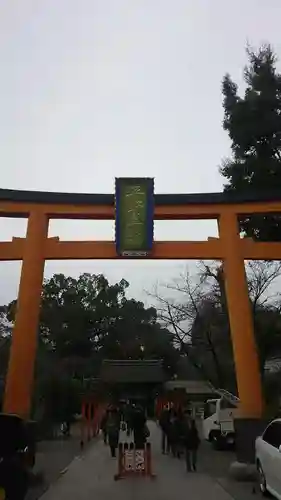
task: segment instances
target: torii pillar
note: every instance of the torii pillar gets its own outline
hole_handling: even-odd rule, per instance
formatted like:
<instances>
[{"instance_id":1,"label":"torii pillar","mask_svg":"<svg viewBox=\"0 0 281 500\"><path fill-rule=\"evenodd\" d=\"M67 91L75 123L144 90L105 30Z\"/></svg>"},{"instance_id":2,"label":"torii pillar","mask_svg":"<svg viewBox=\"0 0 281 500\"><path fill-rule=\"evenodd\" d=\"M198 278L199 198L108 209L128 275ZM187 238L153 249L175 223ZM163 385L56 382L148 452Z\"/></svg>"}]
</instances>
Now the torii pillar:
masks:
<instances>
[{"instance_id":1,"label":"torii pillar","mask_svg":"<svg viewBox=\"0 0 281 500\"><path fill-rule=\"evenodd\" d=\"M237 215L226 211L219 218L219 233L225 252L223 266L229 318L233 350L239 399L240 398L239 417L235 422L237 456L239 461L252 463L254 457L254 444L255 438L264 427L262 419L264 409L262 387L258 355L254 332L253 318L244 263L244 257L241 253L240 236Z\"/></svg>"},{"instance_id":2,"label":"torii pillar","mask_svg":"<svg viewBox=\"0 0 281 500\"><path fill-rule=\"evenodd\" d=\"M24 248L19 289L15 322L13 331L10 355L5 388L5 393L3 407L3 412L11 414L16 414L25 419L29 419L31 411L34 373L34 369L37 347L39 315L40 307L42 285L44 272L45 254L44 250L48 234L48 216L37 209L29 214L26 237L24 241Z\"/></svg>"}]
</instances>

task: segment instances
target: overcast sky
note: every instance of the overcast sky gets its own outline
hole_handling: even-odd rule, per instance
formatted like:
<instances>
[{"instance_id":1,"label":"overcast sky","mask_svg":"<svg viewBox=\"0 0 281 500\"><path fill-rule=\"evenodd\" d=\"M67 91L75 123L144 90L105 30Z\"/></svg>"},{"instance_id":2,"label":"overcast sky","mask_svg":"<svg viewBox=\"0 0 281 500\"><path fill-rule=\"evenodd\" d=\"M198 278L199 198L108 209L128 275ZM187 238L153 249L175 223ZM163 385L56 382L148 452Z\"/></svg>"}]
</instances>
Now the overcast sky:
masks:
<instances>
[{"instance_id":1,"label":"overcast sky","mask_svg":"<svg viewBox=\"0 0 281 500\"><path fill-rule=\"evenodd\" d=\"M156 193L221 191L223 185L217 167L229 152L228 136L222 129L221 79L227 71L238 83L242 83L242 70L246 62L245 47L247 41L256 47L267 40L272 43L277 53L281 57L280 21L281 5L279 0L138 0L0 0L0 48L1 68L0 91L0 144L1 188L94 193L113 192L115 176L154 176ZM144 299L143 289L152 287L155 282L167 281L178 274L186 263L180 262L61 261L46 263L45 277L57 272L77 275L81 272L105 273L112 282L124 277L131 282L130 294ZM50 223L50 235L68 239L113 239L114 227L112 222L57 221ZM203 239L217 234L215 223L209 222L157 222L155 226L155 239ZM20 273L20 263L6 263L0 262L0 305L16 297ZM26 222L21 220L0 219L1 241L25 234Z\"/></svg>"}]
</instances>

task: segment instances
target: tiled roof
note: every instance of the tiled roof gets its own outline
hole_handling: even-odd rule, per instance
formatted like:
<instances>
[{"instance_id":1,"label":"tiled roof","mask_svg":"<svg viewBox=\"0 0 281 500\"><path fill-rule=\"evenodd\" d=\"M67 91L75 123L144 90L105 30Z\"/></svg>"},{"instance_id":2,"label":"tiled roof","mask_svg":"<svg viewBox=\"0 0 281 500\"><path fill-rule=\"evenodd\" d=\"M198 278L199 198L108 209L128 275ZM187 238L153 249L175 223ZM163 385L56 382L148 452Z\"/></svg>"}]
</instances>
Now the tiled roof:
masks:
<instances>
[{"instance_id":1,"label":"tiled roof","mask_svg":"<svg viewBox=\"0 0 281 500\"><path fill-rule=\"evenodd\" d=\"M177 380L173 381L169 381L165 383L165 388L169 390L178 389L185 389L187 394L193 395L196 394L204 394L212 396L216 396L213 390L209 385L208 383L203 381L185 380Z\"/></svg>"},{"instance_id":2,"label":"tiled roof","mask_svg":"<svg viewBox=\"0 0 281 500\"><path fill-rule=\"evenodd\" d=\"M161 383L165 381L166 377L162 366L162 362L157 360L103 360L100 375L100 379L105 382L112 383L116 382L119 383Z\"/></svg>"}]
</instances>

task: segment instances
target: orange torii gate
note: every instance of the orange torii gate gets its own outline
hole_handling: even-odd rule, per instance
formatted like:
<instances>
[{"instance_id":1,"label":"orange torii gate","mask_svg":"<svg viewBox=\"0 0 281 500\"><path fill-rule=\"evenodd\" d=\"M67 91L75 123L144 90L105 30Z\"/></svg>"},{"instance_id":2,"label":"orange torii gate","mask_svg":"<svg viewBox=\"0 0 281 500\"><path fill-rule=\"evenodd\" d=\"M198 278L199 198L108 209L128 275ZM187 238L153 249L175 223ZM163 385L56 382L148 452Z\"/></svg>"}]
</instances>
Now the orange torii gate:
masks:
<instances>
[{"instance_id":1,"label":"orange torii gate","mask_svg":"<svg viewBox=\"0 0 281 500\"><path fill-rule=\"evenodd\" d=\"M16 315L6 383L3 412L18 414L26 419L30 414L36 353L40 302L45 260L52 259L113 259L122 258L117 255L115 242L107 241L60 241L58 237L48 238L49 219L98 219L107 220L115 218L114 195L77 194L0 190L0 216L7 217L28 218L26 238L14 238L10 241L0 242L0 260L22 260L22 265ZM253 324L243 259L281 259L281 243L259 243L247 238L240 239L238 227L238 216L250 214L265 214L281 212L281 196L245 197L223 193L216 194L170 195L154 195L154 218L158 220L213 219L218 220L219 238L210 238L206 241L154 241L149 259L217 259L222 260L226 282L226 289L239 395L241 403L240 412L242 418L259 418L263 412L263 400L258 360L253 329Z\"/></svg>"}]
</instances>

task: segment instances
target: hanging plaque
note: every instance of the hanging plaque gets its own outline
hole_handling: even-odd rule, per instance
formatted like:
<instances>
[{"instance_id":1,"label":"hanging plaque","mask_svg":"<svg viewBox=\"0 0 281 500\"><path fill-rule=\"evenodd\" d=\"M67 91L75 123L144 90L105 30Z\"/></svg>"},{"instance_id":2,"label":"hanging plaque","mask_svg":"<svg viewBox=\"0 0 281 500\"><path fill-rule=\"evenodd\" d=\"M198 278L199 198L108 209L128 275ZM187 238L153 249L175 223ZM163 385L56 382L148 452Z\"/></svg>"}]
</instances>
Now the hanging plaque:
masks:
<instances>
[{"instance_id":1,"label":"hanging plaque","mask_svg":"<svg viewBox=\"0 0 281 500\"><path fill-rule=\"evenodd\" d=\"M150 178L116 178L115 187L115 217L116 239L116 248L118 255L126 257L143 257L147 256L151 253L153 245L154 213L154 179Z\"/></svg>"}]
</instances>

